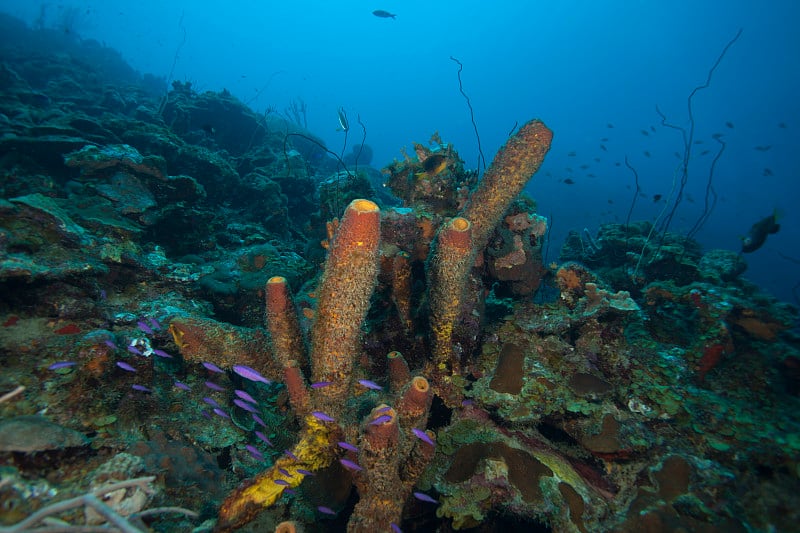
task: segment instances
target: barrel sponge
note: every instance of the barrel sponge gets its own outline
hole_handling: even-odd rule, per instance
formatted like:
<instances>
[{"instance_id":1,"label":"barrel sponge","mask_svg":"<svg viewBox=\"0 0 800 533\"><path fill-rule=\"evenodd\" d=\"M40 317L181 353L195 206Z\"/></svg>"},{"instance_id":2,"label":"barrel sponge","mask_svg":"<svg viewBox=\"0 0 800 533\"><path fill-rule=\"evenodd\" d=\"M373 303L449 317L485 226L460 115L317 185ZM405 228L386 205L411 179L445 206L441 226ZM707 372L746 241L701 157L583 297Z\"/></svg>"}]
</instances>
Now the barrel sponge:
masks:
<instances>
[{"instance_id":1,"label":"barrel sponge","mask_svg":"<svg viewBox=\"0 0 800 533\"><path fill-rule=\"evenodd\" d=\"M522 190L534 173L538 171L550 147L553 133L540 120L531 120L521 127L498 152L478 187L472 195L464 209L462 216L470 220L473 226L472 234L475 247L480 251L486 246L489 236L513 200Z\"/></svg>"},{"instance_id":2,"label":"barrel sponge","mask_svg":"<svg viewBox=\"0 0 800 533\"><path fill-rule=\"evenodd\" d=\"M318 304L315 321L311 333L312 376L314 381L328 381L332 383L312 399L316 407L323 411L327 409L341 410L349 390L352 366L360 350L360 339L361 325L369 308L370 298L376 284L379 267L380 221L380 209L374 202L363 199L355 199L348 205L331 243L318 291Z\"/></svg>"},{"instance_id":3,"label":"barrel sponge","mask_svg":"<svg viewBox=\"0 0 800 533\"><path fill-rule=\"evenodd\" d=\"M431 346L434 363L439 371L454 369L455 362L452 351L452 337L453 327L462 308L464 291L471 266L474 262L474 257L471 233L472 226L470 221L462 217L456 217L443 224L438 233L434 249L428 264L431 332Z\"/></svg>"}]
</instances>

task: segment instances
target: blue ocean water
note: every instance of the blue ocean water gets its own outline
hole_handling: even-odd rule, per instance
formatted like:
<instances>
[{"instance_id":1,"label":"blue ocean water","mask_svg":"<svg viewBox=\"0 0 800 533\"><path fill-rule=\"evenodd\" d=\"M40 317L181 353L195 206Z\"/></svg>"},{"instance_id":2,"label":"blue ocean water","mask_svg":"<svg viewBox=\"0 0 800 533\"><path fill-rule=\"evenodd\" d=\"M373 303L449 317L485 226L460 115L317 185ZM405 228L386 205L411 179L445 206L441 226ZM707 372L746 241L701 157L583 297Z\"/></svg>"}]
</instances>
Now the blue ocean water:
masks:
<instances>
[{"instance_id":1,"label":"blue ocean water","mask_svg":"<svg viewBox=\"0 0 800 533\"><path fill-rule=\"evenodd\" d=\"M781 229L761 249L747 256L748 278L780 298L793 302L797 291L800 227L797 209L799 162L796 149L800 135L800 64L799 3L775 0L764 5L747 1L593 2L462 1L458 2L386 1L382 2L140 1L41 2L2 0L0 8L33 24L38 22L99 41L115 49L137 70L172 80L191 81L198 91L227 89L257 111L288 108L292 101L306 103L308 128L335 150L344 142L336 120L338 107L363 121L376 168L389 163L412 141L426 141L434 131L456 146L468 166L479 165L478 146L466 103L459 91L455 58L463 64L462 87L470 98L485 160L489 161L515 125L539 116L556 132L553 146L541 171L527 187L543 214L553 218L549 260L554 258L568 230L594 230L604 222L625 220L633 198L633 176L621 163L626 156L639 175L642 195L632 215L633 220L663 220L677 197L671 193L685 148L679 131L662 126L657 106L670 124L688 128L687 98L694 88L703 85L726 44L741 30L741 35L724 55L707 86L693 98L694 138L685 191L669 229L687 232L702 214L711 161L719 147L711 135L722 134L726 147L715 168L712 185L719 201L697 237L706 248L738 249L751 224L779 209ZM371 13L380 8L397 16L381 19Z\"/></svg>"}]
</instances>

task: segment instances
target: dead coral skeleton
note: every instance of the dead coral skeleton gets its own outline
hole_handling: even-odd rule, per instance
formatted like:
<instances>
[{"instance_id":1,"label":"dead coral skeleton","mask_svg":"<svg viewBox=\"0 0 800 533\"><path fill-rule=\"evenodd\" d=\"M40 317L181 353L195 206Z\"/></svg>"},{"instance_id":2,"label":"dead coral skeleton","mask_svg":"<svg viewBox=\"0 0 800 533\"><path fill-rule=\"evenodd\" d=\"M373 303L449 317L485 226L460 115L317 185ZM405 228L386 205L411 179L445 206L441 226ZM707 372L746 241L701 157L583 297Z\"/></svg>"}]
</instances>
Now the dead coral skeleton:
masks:
<instances>
[{"instance_id":1,"label":"dead coral skeleton","mask_svg":"<svg viewBox=\"0 0 800 533\"><path fill-rule=\"evenodd\" d=\"M154 491L150 484L155 480L155 476L148 476L126 480L97 488L86 494L66 500L53 503L37 511L18 523L7 527L0 527L0 533L37 532L79 532L100 531L107 532L140 533L150 530L140 521L143 517L166 513L178 513L194 519L198 516L196 512L178 507L162 507L143 510L124 517L102 501L105 496L118 490L136 487L148 493ZM67 523L51 516L77 507L84 507L91 508L105 519L108 524L100 526L91 526Z\"/></svg>"}]
</instances>

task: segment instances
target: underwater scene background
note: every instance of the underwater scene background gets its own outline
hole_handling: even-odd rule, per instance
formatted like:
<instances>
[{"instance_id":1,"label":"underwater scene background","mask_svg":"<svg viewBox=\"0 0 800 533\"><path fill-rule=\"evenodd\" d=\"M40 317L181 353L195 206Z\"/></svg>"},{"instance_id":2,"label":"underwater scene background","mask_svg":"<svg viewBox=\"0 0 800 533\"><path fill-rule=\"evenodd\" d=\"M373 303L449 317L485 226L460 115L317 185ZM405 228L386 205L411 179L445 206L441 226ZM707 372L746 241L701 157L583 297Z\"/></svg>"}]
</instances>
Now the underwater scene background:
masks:
<instances>
[{"instance_id":1,"label":"underwater scene background","mask_svg":"<svg viewBox=\"0 0 800 533\"><path fill-rule=\"evenodd\" d=\"M48 2L0 1L0 531L798 531L800 392L798 173L800 6L794 2L418 2Z\"/></svg>"}]
</instances>

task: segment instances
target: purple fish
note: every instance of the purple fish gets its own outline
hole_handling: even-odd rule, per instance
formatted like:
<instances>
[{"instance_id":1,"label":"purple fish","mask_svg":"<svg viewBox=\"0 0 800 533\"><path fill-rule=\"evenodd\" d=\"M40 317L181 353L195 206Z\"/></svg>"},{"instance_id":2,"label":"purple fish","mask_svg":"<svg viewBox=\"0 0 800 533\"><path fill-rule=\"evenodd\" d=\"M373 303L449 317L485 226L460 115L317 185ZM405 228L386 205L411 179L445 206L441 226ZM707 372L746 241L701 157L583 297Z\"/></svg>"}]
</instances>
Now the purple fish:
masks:
<instances>
[{"instance_id":1,"label":"purple fish","mask_svg":"<svg viewBox=\"0 0 800 533\"><path fill-rule=\"evenodd\" d=\"M274 446L273 445L268 437L263 433L257 430L256 429L255 434L260 440L261 440L270 446Z\"/></svg>"},{"instance_id":2,"label":"purple fish","mask_svg":"<svg viewBox=\"0 0 800 533\"><path fill-rule=\"evenodd\" d=\"M251 415L254 421L258 423L261 426L265 428L267 427L265 423L261 418L260 416L254 413L251 414Z\"/></svg>"},{"instance_id":3,"label":"purple fish","mask_svg":"<svg viewBox=\"0 0 800 533\"><path fill-rule=\"evenodd\" d=\"M132 372L136 372L136 369L129 364L123 361L119 361L115 363L118 367L126 371Z\"/></svg>"},{"instance_id":4,"label":"purple fish","mask_svg":"<svg viewBox=\"0 0 800 533\"><path fill-rule=\"evenodd\" d=\"M264 457L263 453L258 450L255 446L249 444L244 447L250 452L251 456L258 460L262 460L265 458Z\"/></svg>"},{"instance_id":5,"label":"purple fish","mask_svg":"<svg viewBox=\"0 0 800 533\"><path fill-rule=\"evenodd\" d=\"M358 383L364 387L368 389L375 390L381 390L384 388L373 381L364 379L361 380L358 380Z\"/></svg>"},{"instance_id":6,"label":"purple fish","mask_svg":"<svg viewBox=\"0 0 800 533\"><path fill-rule=\"evenodd\" d=\"M391 522L393 523L390 523L390 526L393 532L394 533L403 533L402 529L395 523Z\"/></svg>"},{"instance_id":7,"label":"purple fish","mask_svg":"<svg viewBox=\"0 0 800 533\"><path fill-rule=\"evenodd\" d=\"M225 411L220 408L214 408L213 411L214 413L223 418L229 419L230 417Z\"/></svg>"},{"instance_id":8,"label":"purple fish","mask_svg":"<svg viewBox=\"0 0 800 533\"><path fill-rule=\"evenodd\" d=\"M284 468L278 468L278 471L285 476L289 478L292 478L293 476L289 471Z\"/></svg>"},{"instance_id":9,"label":"purple fish","mask_svg":"<svg viewBox=\"0 0 800 533\"><path fill-rule=\"evenodd\" d=\"M317 508L320 513L333 516L336 515L336 512L330 508L325 506L318 506Z\"/></svg>"},{"instance_id":10,"label":"purple fish","mask_svg":"<svg viewBox=\"0 0 800 533\"><path fill-rule=\"evenodd\" d=\"M370 425L375 425L375 426L390 422L391 421L393 417L390 415L381 415L370 422Z\"/></svg>"},{"instance_id":11,"label":"purple fish","mask_svg":"<svg viewBox=\"0 0 800 533\"><path fill-rule=\"evenodd\" d=\"M140 320L141 321L137 321L137 327L146 334L150 335L154 334L154 332L145 322Z\"/></svg>"},{"instance_id":12,"label":"purple fish","mask_svg":"<svg viewBox=\"0 0 800 533\"><path fill-rule=\"evenodd\" d=\"M390 406L385 406L376 410L377 413L385 413L392 409L392 407Z\"/></svg>"},{"instance_id":13,"label":"purple fish","mask_svg":"<svg viewBox=\"0 0 800 533\"><path fill-rule=\"evenodd\" d=\"M118 349L118 348L115 343L111 340L110 339L106 339L104 342L104 344L110 348L115 350Z\"/></svg>"},{"instance_id":14,"label":"purple fish","mask_svg":"<svg viewBox=\"0 0 800 533\"><path fill-rule=\"evenodd\" d=\"M201 415L205 418L210 419L212 418L210 413L206 410L205 409L201 410Z\"/></svg>"},{"instance_id":15,"label":"purple fish","mask_svg":"<svg viewBox=\"0 0 800 533\"><path fill-rule=\"evenodd\" d=\"M359 449L359 448L347 442L343 441L340 441L336 444L340 447L346 450L358 453Z\"/></svg>"},{"instance_id":16,"label":"purple fish","mask_svg":"<svg viewBox=\"0 0 800 533\"><path fill-rule=\"evenodd\" d=\"M208 370L212 372L219 373L224 373L224 371L216 365L210 362L202 362L202 365Z\"/></svg>"},{"instance_id":17,"label":"purple fish","mask_svg":"<svg viewBox=\"0 0 800 533\"><path fill-rule=\"evenodd\" d=\"M234 391L236 395L237 396L243 400L249 402L253 404L257 404L257 402L251 395L246 392L242 390L237 389Z\"/></svg>"},{"instance_id":18,"label":"purple fish","mask_svg":"<svg viewBox=\"0 0 800 533\"><path fill-rule=\"evenodd\" d=\"M203 384L205 384L205 386L212 390L219 392L224 391L224 387L221 386L211 381L207 381Z\"/></svg>"},{"instance_id":19,"label":"purple fish","mask_svg":"<svg viewBox=\"0 0 800 533\"><path fill-rule=\"evenodd\" d=\"M243 401L243 400L237 398L233 400L234 404L243 409L251 413L257 413L256 409L253 405Z\"/></svg>"},{"instance_id":20,"label":"purple fish","mask_svg":"<svg viewBox=\"0 0 800 533\"><path fill-rule=\"evenodd\" d=\"M339 459L340 464L346 468L347 469L356 472L363 470L361 466L354 462L350 460L342 458L343 459Z\"/></svg>"},{"instance_id":21,"label":"purple fish","mask_svg":"<svg viewBox=\"0 0 800 533\"><path fill-rule=\"evenodd\" d=\"M163 328L162 327L160 323L157 319L153 318L148 318L150 325L153 330L160 330Z\"/></svg>"},{"instance_id":22,"label":"purple fish","mask_svg":"<svg viewBox=\"0 0 800 533\"><path fill-rule=\"evenodd\" d=\"M286 488L288 489L284 489L283 494L289 496L294 496L296 495L296 491L292 489Z\"/></svg>"},{"instance_id":23,"label":"purple fish","mask_svg":"<svg viewBox=\"0 0 800 533\"><path fill-rule=\"evenodd\" d=\"M288 457L296 461L299 461L298 457L290 450L287 449L283 451Z\"/></svg>"},{"instance_id":24,"label":"purple fish","mask_svg":"<svg viewBox=\"0 0 800 533\"><path fill-rule=\"evenodd\" d=\"M101 289L99 293L99 296L101 300L106 300L107 298L107 292L105 289Z\"/></svg>"},{"instance_id":25,"label":"purple fish","mask_svg":"<svg viewBox=\"0 0 800 533\"><path fill-rule=\"evenodd\" d=\"M414 492L413 494L415 498L421 501L425 502L438 504L439 502L437 500L426 494L421 492Z\"/></svg>"},{"instance_id":26,"label":"purple fish","mask_svg":"<svg viewBox=\"0 0 800 533\"><path fill-rule=\"evenodd\" d=\"M412 433L418 438L424 442L432 446L435 446L435 443L426 432L416 428L412 428Z\"/></svg>"},{"instance_id":27,"label":"purple fish","mask_svg":"<svg viewBox=\"0 0 800 533\"><path fill-rule=\"evenodd\" d=\"M243 365L234 365L232 368L235 373L246 379L257 382L262 382L270 385L271 381L263 376L255 370L250 367Z\"/></svg>"},{"instance_id":28,"label":"purple fish","mask_svg":"<svg viewBox=\"0 0 800 533\"><path fill-rule=\"evenodd\" d=\"M311 388L316 389L323 388L328 386L332 384L332 382L328 381L319 381L321 382L317 382L310 384Z\"/></svg>"},{"instance_id":29,"label":"purple fish","mask_svg":"<svg viewBox=\"0 0 800 533\"><path fill-rule=\"evenodd\" d=\"M326 422L334 422L335 420L334 418L320 411L314 411L310 414L316 418L321 421Z\"/></svg>"},{"instance_id":30,"label":"purple fish","mask_svg":"<svg viewBox=\"0 0 800 533\"><path fill-rule=\"evenodd\" d=\"M212 406L213 407L218 408L222 407L218 404L218 402L212 398L208 397L204 397L203 400L206 403Z\"/></svg>"},{"instance_id":31,"label":"purple fish","mask_svg":"<svg viewBox=\"0 0 800 533\"><path fill-rule=\"evenodd\" d=\"M57 362L52 364L47 368L50 370L58 370L58 369L70 367L75 365L78 363L71 361L63 361L61 362Z\"/></svg>"},{"instance_id":32,"label":"purple fish","mask_svg":"<svg viewBox=\"0 0 800 533\"><path fill-rule=\"evenodd\" d=\"M134 384L131 386L134 390L147 393L151 393L153 391L147 387L142 385L136 384Z\"/></svg>"},{"instance_id":33,"label":"purple fish","mask_svg":"<svg viewBox=\"0 0 800 533\"><path fill-rule=\"evenodd\" d=\"M127 347L127 351L136 355L142 356L143 354L136 346L130 345L128 346Z\"/></svg>"},{"instance_id":34,"label":"purple fish","mask_svg":"<svg viewBox=\"0 0 800 533\"><path fill-rule=\"evenodd\" d=\"M156 355L163 358L172 358L173 356L162 350L158 349L153 349L152 352Z\"/></svg>"},{"instance_id":35,"label":"purple fish","mask_svg":"<svg viewBox=\"0 0 800 533\"><path fill-rule=\"evenodd\" d=\"M290 484L287 480L281 479L278 479L274 480L274 483L282 486L289 486Z\"/></svg>"},{"instance_id":36,"label":"purple fish","mask_svg":"<svg viewBox=\"0 0 800 533\"><path fill-rule=\"evenodd\" d=\"M190 387L184 383L179 381L176 381L174 384L175 387L184 390L189 391L190 389Z\"/></svg>"},{"instance_id":37,"label":"purple fish","mask_svg":"<svg viewBox=\"0 0 800 533\"><path fill-rule=\"evenodd\" d=\"M305 476L313 476L317 475L315 473L305 469L299 468L295 470L298 473Z\"/></svg>"}]
</instances>

